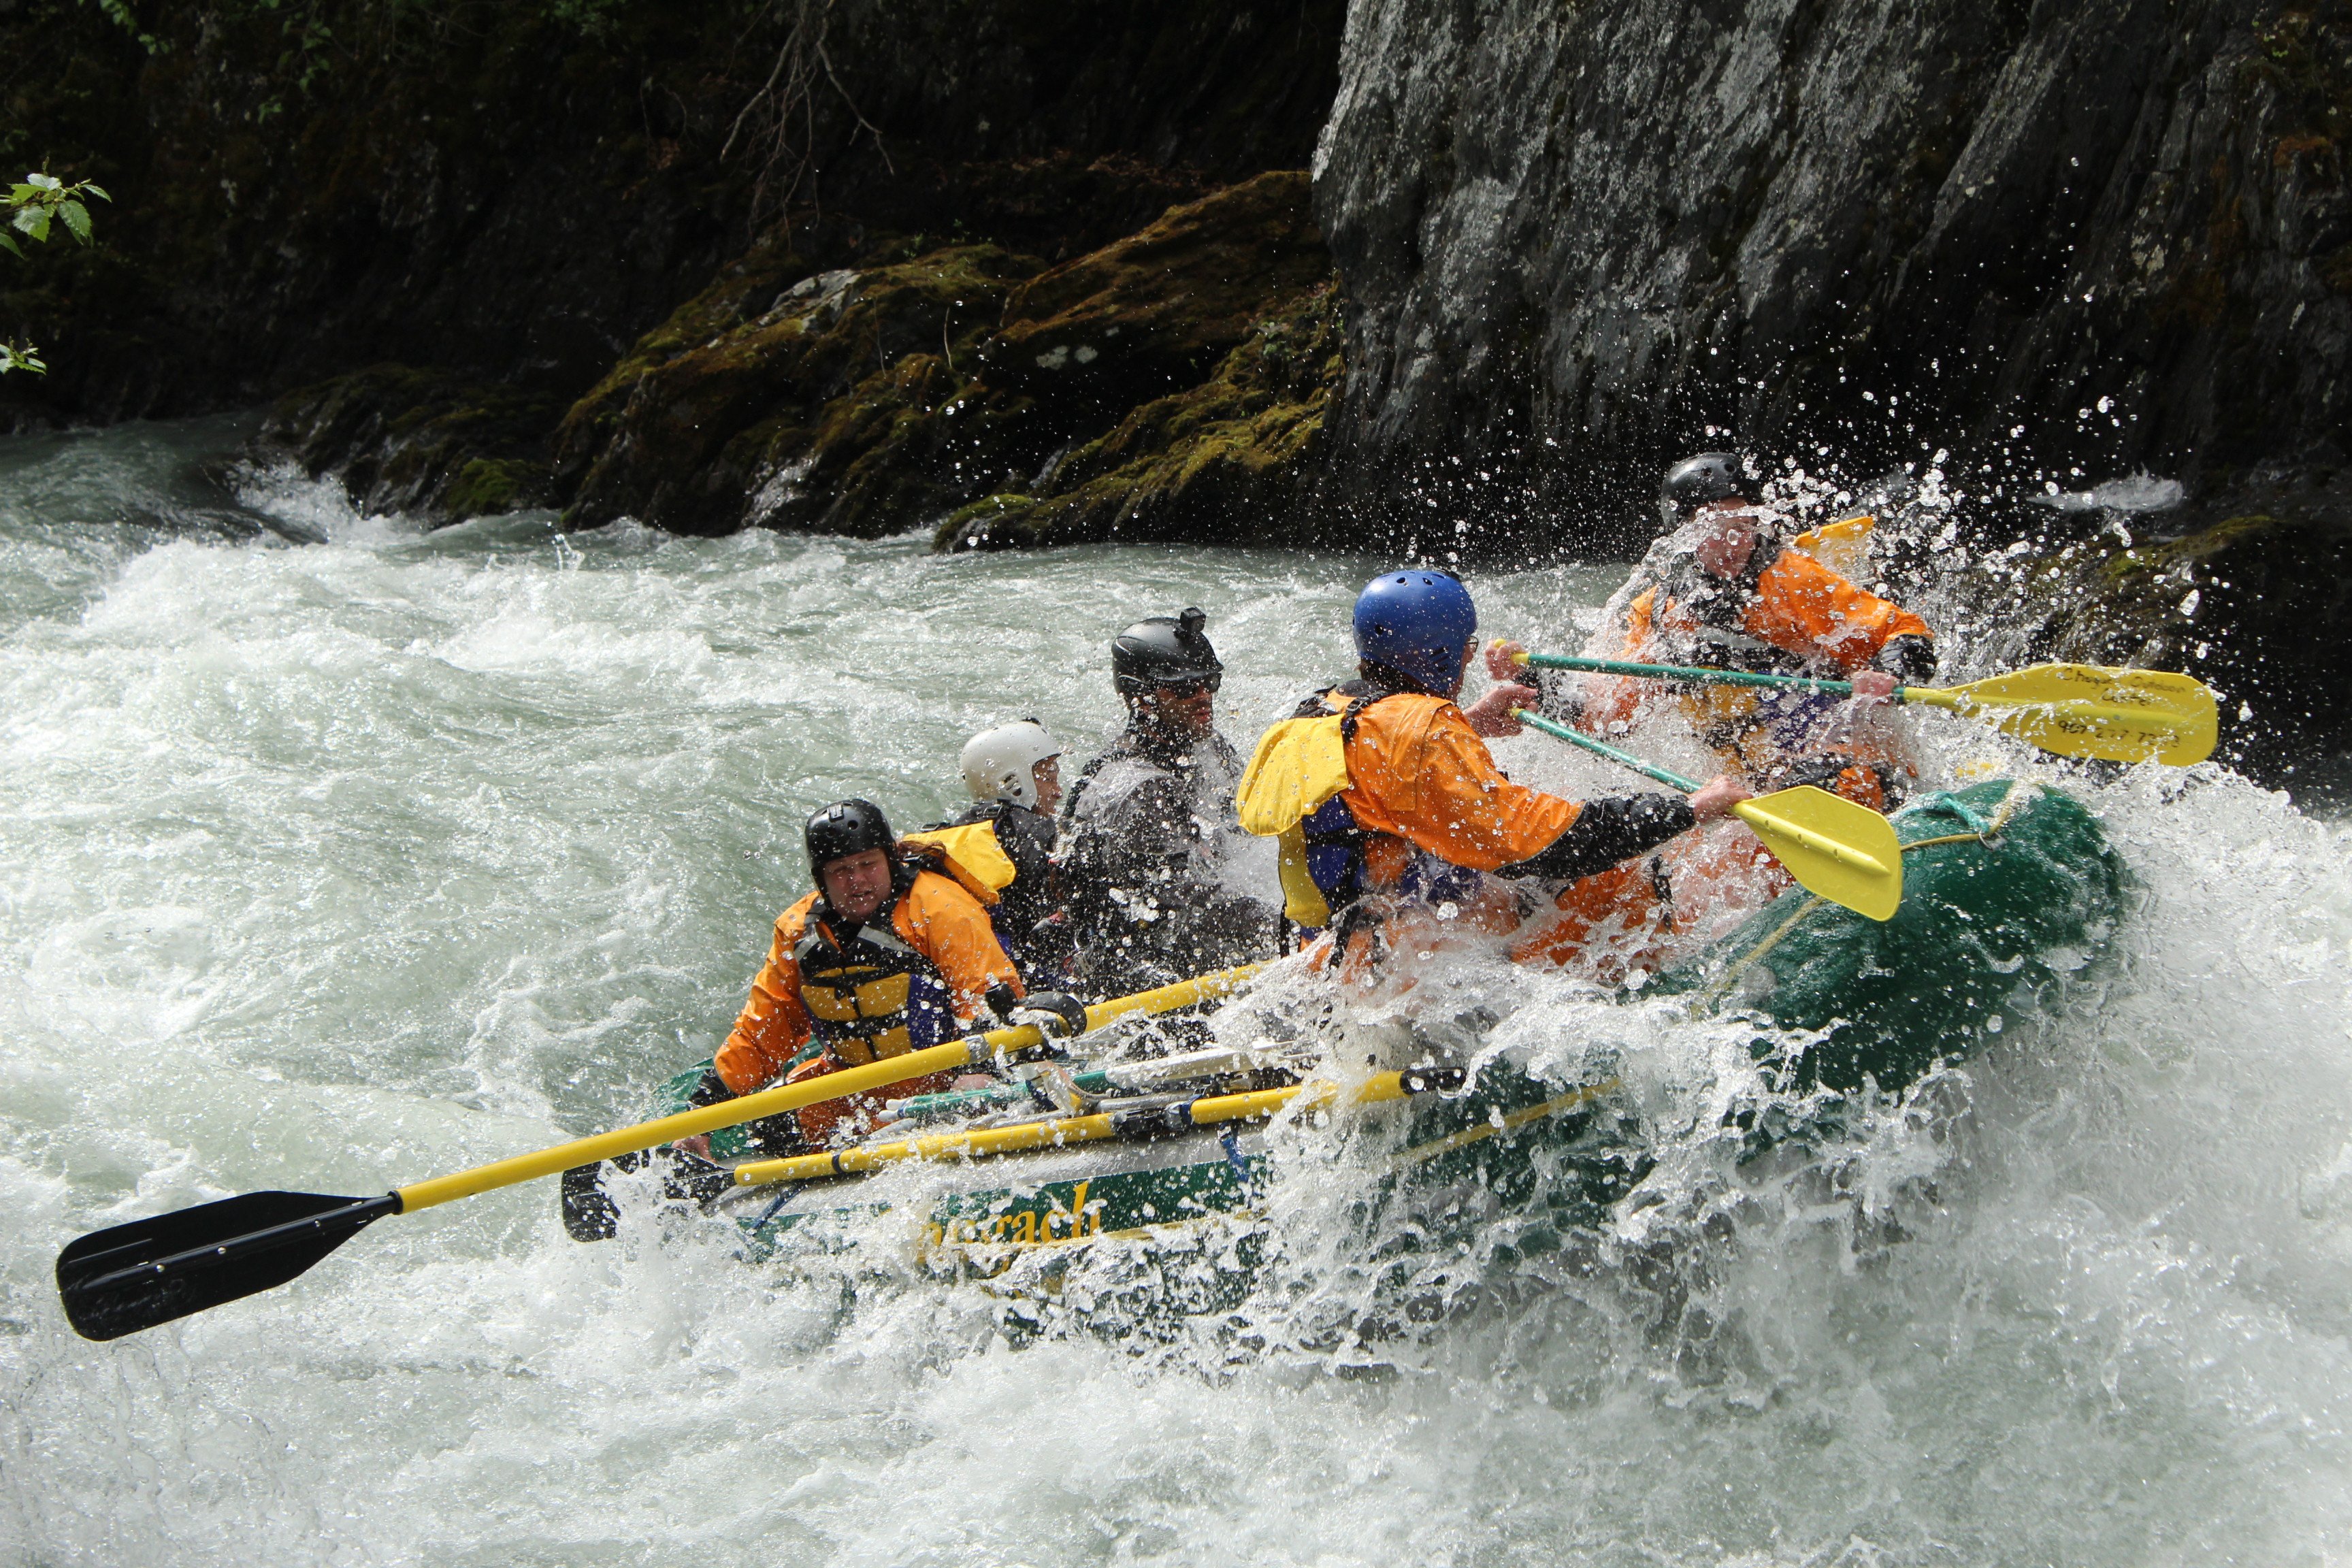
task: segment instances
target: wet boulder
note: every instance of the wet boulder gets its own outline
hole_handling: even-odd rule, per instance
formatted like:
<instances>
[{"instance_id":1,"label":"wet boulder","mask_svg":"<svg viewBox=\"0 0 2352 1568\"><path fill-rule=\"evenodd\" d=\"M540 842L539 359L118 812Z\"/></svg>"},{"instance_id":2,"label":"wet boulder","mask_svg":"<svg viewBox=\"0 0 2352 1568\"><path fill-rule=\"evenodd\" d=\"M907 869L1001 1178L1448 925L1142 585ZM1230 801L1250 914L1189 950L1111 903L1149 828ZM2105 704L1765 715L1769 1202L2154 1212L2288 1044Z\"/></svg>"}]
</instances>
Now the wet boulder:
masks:
<instances>
[{"instance_id":1,"label":"wet boulder","mask_svg":"<svg viewBox=\"0 0 2352 1568\"><path fill-rule=\"evenodd\" d=\"M904 416L938 414L956 389L908 359L934 358L951 381L960 337L967 368L1013 286L1042 271L1044 263L987 244L912 254L886 265L837 268L800 277L758 315L666 358L641 344L634 376L625 364L568 416L560 444L568 461L583 470L566 520L588 527L625 516L685 534L718 534L756 525L876 534L908 525L878 495L842 482L874 442L898 430Z\"/></svg>"},{"instance_id":2,"label":"wet boulder","mask_svg":"<svg viewBox=\"0 0 2352 1568\"><path fill-rule=\"evenodd\" d=\"M558 400L514 384L480 385L445 373L386 363L295 390L273 405L252 448L262 461L291 460L311 476L339 475L354 506L370 513L400 513L437 526L553 502L554 479L547 436L562 405Z\"/></svg>"},{"instance_id":3,"label":"wet boulder","mask_svg":"<svg viewBox=\"0 0 2352 1568\"><path fill-rule=\"evenodd\" d=\"M1054 400L1126 405L1204 382L1225 356L1255 333L1267 314L1326 283L1331 266L1312 216L1309 181L1302 171L1275 171L1167 211L1159 220L1136 234L1045 272L1013 290L1005 304L1003 327L984 346L985 376L994 385Z\"/></svg>"},{"instance_id":4,"label":"wet boulder","mask_svg":"<svg viewBox=\"0 0 2352 1568\"><path fill-rule=\"evenodd\" d=\"M1633 545L1664 465L1727 440L1863 475L1945 447L1969 470L2039 479L2146 469L2179 478L2197 495L2263 465L2319 468L2340 463L2352 377L2352 197L2343 152L2352 123L2352 5L2242 0L2087 0L2063 5L1866 0L1833 5L1636 0L1611 6L1362 0L1351 7L1340 90L1320 145L1316 204L1350 299L1348 390L1329 424L1332 492L1406 526L1426 494L1476 515L1481 494L1497 498L1483 542Z\"/></svg>"},{"instance_id":5,"label":"wet boulder","mask_svg":"<svg viewBox=\"0 0 2352 1568\"><path fill-rule=\"evenodd\" d=\"M1144 229L1057 267L990 244L923 248L920 238L865 239L859 261L802 273L781 289L775 267L753 258L646 338L567 417L555 443L563 477L576 485L566 521L585 527L625 516L683 533L719 533L751 525L874 536L936 523L982 498L1003 497L990 515L1008 516L1029 500L1055 502L1034 529L950 529L945 538L990 545L1114 536L1262 537L1267 513L1287 511L1339 370L1329 266L1309 216L1307 176L1278 171L1171 207Z\"/></svg>"},{"instance_id":6,"label":"wet boulder","mask_svg":"<svg viewBox=\"0 0 2352 1568\"><path fill-rule=\"evenodd\" d=\"M1041 545L1110 540L1179 540L1260 544L1303 540L1309 533L1306 495L1327 408L1343 376L1338 289L1328 279L1286 312L1261 320L1204 382L1133 407L1109 432L1078 447L1052 467L1029 493L995 493L957 512L939 530L938 547L944 550Z\"/></svg>"}]
</instances>

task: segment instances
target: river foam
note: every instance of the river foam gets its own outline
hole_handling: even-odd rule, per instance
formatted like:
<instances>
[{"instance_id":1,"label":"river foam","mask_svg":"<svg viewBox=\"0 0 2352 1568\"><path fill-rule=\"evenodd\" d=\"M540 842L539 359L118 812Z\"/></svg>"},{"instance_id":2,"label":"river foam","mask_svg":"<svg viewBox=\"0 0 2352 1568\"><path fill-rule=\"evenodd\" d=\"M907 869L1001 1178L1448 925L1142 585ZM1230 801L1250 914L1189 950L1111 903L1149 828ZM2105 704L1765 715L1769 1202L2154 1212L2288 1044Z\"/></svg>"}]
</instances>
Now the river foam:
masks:
<instances>
[{"instance_id":1,"label":"river foam","mask_svg":"<svg viewBox=\"0 0 2352 1568\"><path fill-rule=\"evenodd\" d=\"M624 527L566 539L542 513L424 535L290 475L201 476L237 430L208 424L0 442L0 1563L2330 1563L2352 1559L2352 857L2345 830L2214 768L2087 778L1957 727L1922 731L1940 768L1990 762L2060 783L2091 803L2137 876L2131 927L2053 1010L2019 1014L1989 1053L1864 1116L1849 1145L1739 1168L1717 1120L1754 1086L1737 1030L1508 968L1465 962L1443 985L1504 1016L1492 1039L1539 1070L1612 1052L1664 1133L1659 1173L1580 1253L1543 1259L1476 1250L1428 1285L1440 1319L1402 1327L1348 1225L1370 1168L1281 1141L1270 1283L1230 1322L1120 1340L1072 1329L1015 1347L1000 1294L926 1279L901 1260L781 1277L737 1263L719 1232L633 1213L617 1245L571 1244L541 1185L383 1224L289 1288L106 1346L70 1335L48 1277L58 1246L89 1227L256 1187L365 1193L635 1119L651 1086L716 1043L780 908L799 891L798 816L834 795L868 793L910 822L951 805L955 748L983 723L1035 712L1087 752L1115 721L1100 646L1127 619L1199 602L1230 668L1223 708L1239 737L1344 667L1344 607L1371 563L1265 552L1098 548L940 561L915 540L670 539ZM1568 626L1613 585L1614 570L1566 568L1475 581L1493 627ZM1622 783L1530 737L1501 748L1522 776L1589 789Z\"/></svg>"}]
</instances>

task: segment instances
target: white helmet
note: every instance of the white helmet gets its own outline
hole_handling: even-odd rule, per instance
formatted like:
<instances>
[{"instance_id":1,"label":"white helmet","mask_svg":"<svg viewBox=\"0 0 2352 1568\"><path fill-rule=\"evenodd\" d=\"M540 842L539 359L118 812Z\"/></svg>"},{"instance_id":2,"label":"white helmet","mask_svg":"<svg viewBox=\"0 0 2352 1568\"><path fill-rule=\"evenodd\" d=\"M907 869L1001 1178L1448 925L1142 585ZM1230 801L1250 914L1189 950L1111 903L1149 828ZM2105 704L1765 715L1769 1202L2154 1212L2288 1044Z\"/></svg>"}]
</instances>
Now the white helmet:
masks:
<instances>
[{"instance_id":1,"label":"white helmet","mask_svg":"<svg viewBox=\"0 0 2352 1568\"><path fill-rule=\"evenodd\" d=\"M1036 797L1033 771L1036 763L1060 755L1061 748L1039 722L1032 719L999 726L976 734L964 746L961 758L965 782L976 801L1004 800L1026 808L1034 808Z\"/></svg>"}]
</instances>

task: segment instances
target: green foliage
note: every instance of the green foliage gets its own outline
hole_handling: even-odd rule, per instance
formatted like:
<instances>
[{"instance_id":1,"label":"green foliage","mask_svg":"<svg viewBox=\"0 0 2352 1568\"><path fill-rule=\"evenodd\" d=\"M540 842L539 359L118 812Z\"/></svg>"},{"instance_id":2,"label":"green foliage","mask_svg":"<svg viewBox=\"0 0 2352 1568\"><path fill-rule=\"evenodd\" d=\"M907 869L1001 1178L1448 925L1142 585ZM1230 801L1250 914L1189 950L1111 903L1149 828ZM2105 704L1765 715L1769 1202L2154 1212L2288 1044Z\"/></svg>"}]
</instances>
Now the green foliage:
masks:
<instances>
[{"instance_id":1,"label":"green foliage","mask_svg":"<svg viewBox=\"0 0 2352 1568\"><path fill-rule=\"evenodd\" d=\"M88 180L69 185L45 173L35 172L26 174L24 182L14 184L2 205L10 212L9 228L37 242L47 241L53 222L60 221L80 243L90 243L91 223L83 196L111 201L109 194ZM23 258L25 254L14 234L0 229L0 247Z\"/></svg>"},{"instance_id":2,"label":"green foliage","mask_svg":"<svg viewBox=\"0 0 2352 1568\"><path fill-rule=\"evenodd\" d=\"M47 243L54 225L61 222L77 241L86 245L91 242L92 226L84 197L111 201L107 192L87 180L68 184L44 172L28 172L22 182L13 184L0 205L8 213L8 226L0 229L0 247L22 259L26 255L17 235L36 243ZM33 344L0 343L0 375L16 370L45 374L47 367Z\"/></svg>"},{"instance_id":3,"label":"green foliage","mask_svg":"<svg viewBox=\"0 0 2352 1568\"><path fill-rule=\"evenodd\" d=\"M168 42L146 31L140 26L126 0L85 0L85 4L91 4L105 16L126 33L149 55L159 55L169 51Z\"/></svg>"}]
</instances>

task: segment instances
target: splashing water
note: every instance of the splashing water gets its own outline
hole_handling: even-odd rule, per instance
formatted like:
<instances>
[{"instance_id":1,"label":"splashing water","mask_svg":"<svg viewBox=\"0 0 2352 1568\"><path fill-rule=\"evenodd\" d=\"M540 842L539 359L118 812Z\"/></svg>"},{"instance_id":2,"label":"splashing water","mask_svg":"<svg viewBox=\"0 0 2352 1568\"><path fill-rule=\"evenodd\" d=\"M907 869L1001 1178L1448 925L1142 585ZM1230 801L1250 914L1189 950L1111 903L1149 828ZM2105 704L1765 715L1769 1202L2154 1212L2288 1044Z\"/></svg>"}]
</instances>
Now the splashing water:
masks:
<instances>
[{"instance_id":1,"label":"splashing water","mask_svg":"<svg viewBox=\"0 0 2352 1568\"><path fill-rule=\"evenodd\" d=\"M213 423L0 442L0 1563L2324 1563L2352 1558L2351 877L2346 832L2213 768L2093 779L1940 719L1920 721L1938 767L1990 763L2062 784L2090 802L2137 878L2133 924L2053 1009L2007 1019L1995 1049L1864 1110L1845 1144L1738 1165L1719 1112L1756 1086L1739 1028L1496 963L1463 962L1433 989L1491 1023L1480 1047L1559 1077L1606 1052L1659 1130L1658 1169L1593 1237L1538 1255L1496 1234L1387 1272L1349 1141L1278 1136L1266 1282L1213 1334L1054 1333L1013 1349L1001 1291L924 1278L881 1245L834 1279L745 1268L715 1226L634 1225L611 1247L571 1244L544 1184L384 1224L289 1288L107 1346L71 1336L48 1279L57 1247L92 1226L257 1187L363 1193L637 1119L651 1087L716 1044L781 908L802 888L796 824L813 803L865 792L910 824L951 805L958 744L984 723L1035 712L1087 752L1115 721L1101 647L1127 619L1200 602L1228 665L1224 727L1242 740L1345 664L1345 605L1377 563L1263 552L1106 548L937 560L916 541L674 540L622 527L569 539L535 513L425 535L288 475L201 476L240 431ZM1477 581L1490 628L1572 647L1619 574L1603 566ZM1622 789L1625 781L1528 737L1499 748L1515 774L1559 788Z\"/></svg>"}]
</instances>

